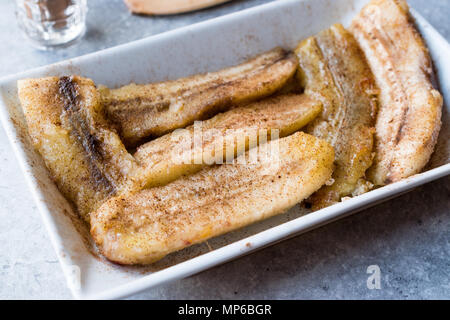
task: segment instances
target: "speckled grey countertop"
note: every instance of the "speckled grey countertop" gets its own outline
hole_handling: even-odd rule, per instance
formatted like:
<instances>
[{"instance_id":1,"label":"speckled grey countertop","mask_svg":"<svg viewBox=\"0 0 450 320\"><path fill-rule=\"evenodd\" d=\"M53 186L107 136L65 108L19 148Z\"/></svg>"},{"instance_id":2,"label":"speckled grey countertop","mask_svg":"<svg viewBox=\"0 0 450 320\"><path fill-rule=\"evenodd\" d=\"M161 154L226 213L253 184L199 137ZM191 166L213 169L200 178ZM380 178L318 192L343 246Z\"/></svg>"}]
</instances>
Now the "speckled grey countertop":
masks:
<instances>
[{"instance_id":1,"label":"speckled grey countertop","mask_svg":"<svg viewBox=\"0 0 450 320\"><path fill-rule=\"evenodd\" d=\"M131 297L138 299L253 299L372 299L450 299L450 176L419 188L405 195L340 221L183 280L149 290ZM48 236L3 130L0 131L0 298L6 299L71 298ZM263 0L236 1L212 9L171 17L146 17L129 15L121 0L90 0L86 35L75 47L49 52L34 51L22 37L15 22L13 1L0 1L0 76L6 75L117 45L220 15L268 2ZM409 0L410 4L429 20L446 39L450 41L450 0ZM368 265L378 265L381 272L381 289L369 290L366 286Z\"/></svg>"}]
</instances>

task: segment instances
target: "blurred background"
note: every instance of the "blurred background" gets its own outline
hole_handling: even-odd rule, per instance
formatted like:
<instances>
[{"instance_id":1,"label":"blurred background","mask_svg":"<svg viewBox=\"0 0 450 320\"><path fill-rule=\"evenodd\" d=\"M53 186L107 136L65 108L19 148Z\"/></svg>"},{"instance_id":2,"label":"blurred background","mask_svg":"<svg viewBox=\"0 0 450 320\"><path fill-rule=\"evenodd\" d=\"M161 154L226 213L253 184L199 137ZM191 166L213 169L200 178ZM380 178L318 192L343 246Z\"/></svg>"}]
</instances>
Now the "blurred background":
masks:
<instances>
[{"instance_id":1,"label":"blurred background","mask_svg":"<svg viewBox=\"0 0 450 320\"><path fill-rule=\"evenodd\" d=\"M224 299L266 298L279 299L394 298L398 299L419 298L450 298L450 178L446 177L417 189L405 195L351 217L186 279L143 292L131 298L174 299ZM71 298L49 239L3 130L0 130L0 286L0 298ZM122 0L88 0L85 35L72 46L46 51L36 50L23 35L17 24L15 13L15 1L0 1L0 77L107 48L268 2L271 0L232 1L212 8L171 16L147 16L131 14ZM450 42L450 0L409 0L410 5L425 17L446 39ZM383 277L381 290L368 290L366 286L366 267L372 264L379 264Z\"/></svg>"},{"instance_id":2,"label":"blurred background","mask_svg":"<svg viewBox=\"0 0 450 320\"><path fill-rule=\"evenodd\" d=\"M35 49L23 35L17 23L15 13L16 1L0 1L0 60L8 62L0 66L0 76L23 71L34 67L48 64L140 39L156 34L247 8L269 2L268 0L261 0L233 1L207 9L176 15L155 16L133 15L128 9L123 0L89 0L86 21L86 31L84 36L76 43L70 47L57 49L53 51L40 51Z\"/></svg>"}]
</instances>

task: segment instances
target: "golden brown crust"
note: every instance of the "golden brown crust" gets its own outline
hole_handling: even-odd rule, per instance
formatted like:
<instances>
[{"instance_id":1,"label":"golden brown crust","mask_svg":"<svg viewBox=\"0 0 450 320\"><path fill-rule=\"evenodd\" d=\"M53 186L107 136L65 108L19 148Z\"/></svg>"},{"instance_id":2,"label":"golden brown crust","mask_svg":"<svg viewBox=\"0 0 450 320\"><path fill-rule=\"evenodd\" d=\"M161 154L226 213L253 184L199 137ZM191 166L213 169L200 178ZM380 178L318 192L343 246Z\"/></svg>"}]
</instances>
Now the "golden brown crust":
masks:
<instances>
[{"instance_id":1,"label":"golden brown crust","mask_svg":"<svg viewBox=\"0 0 450 320\"><path fill-rule=\"evenodd\" d=\"M380 89L380 105L376 125L376 154L373 165L368 172L369 177L375 185L384 185L402 179L419 172L428 161L434 148L441 125L441 110L443 101L439 92L433 88L430 78L432 74L432 66L428 51L409 14L409 9L405 0L374 0L368 4L352 22L351 30L365 53Z\"/></svg>"},{"instance_id":2,"label":"golden brown crust","mask_svg":"<svg viewBox=\"0 0 450 320\"><path fill-rule=\"evenodd\" d=\"M153 262L170 253L207 239L283 212L311 194L331 177L334 155L332 147L324 141L302 132L298 132L288 137L273 141L253 149L237 158L235 164L208 167L193 175L179 179L165 186L148 189L129 196L112 198L91 216L91 232L100 250L108 259L123 264L145 264ZM258 154L263 155L253 162L247 159L256 159Z\"/></svg>"},{"instance_id":3,"label":"golden brown crust","mask_svg":"<svg viewBox=\"0 0 450 320\"><path fill-rule=\"evenodd\" d=\"M174 130L191 124L196 120L202 120L227 109L236 104L249 102L270 95L285 84L295 72L297 62L295 56L281 49L277 48L256 57L242 64L215 72L203 74L171 81L142 85L131 84L117 89L112 90L105 88L100 89L103 102L109 118L113 120L120 128L120 134L125 144L134 146L143 139L149 137L158 137Z\"/></svg>"},{"instance_id":4,"label":"golden brown crust","mask_svg":"<svg viewBox=\"0 0 450 320\"><path fill-rule=\"evenodd\" d=\"M312 197L313 208L318 209L332 204L339 201L341 197L349 195L356 189L359 179L363 178L366 170L370 167L373 157L372 153L376 104L376 88L374 79L362 53L352 35L340 25L335 25L315 36L302 41L296 50L299 60L299 75L300 81L305 87L305 93L315 98L323 103L323 113L307 126L307 132L327 141L335 148L336 158L335 162L336 168L333 174L334 183L324 187Z\"/></svg>"}]
</instances>

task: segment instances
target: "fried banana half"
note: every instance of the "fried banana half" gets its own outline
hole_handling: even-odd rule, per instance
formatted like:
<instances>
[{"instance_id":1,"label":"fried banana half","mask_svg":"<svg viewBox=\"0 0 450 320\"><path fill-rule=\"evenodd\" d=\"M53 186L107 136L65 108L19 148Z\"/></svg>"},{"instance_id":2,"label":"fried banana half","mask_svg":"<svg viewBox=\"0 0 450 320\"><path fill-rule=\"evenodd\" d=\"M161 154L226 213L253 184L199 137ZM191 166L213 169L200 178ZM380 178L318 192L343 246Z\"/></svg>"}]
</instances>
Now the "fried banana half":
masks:
<instances>
[{"instance_id":1,"label":"fried banana half","mask_svg":"<svg viewBox=\"0 0 450 320\"><path fill-rule=\"evenodd\" d=\"M290 136L269 142L253 149L236 158L235 163L207 167L192 175L181 178L165 186L146 189L128 196L119 196L109 200L91 215L91 233L101 251L109 260L122 264L149 264L175 251L283 212L309 196L331 178L333 168L334 150L328 143L305 133L297 132ZM267 169L268 165L273 168Z\"/></svg>"},{"instance_id":2,"label":"fried banana half","mask_svg":"<svg viewBox=\"0 0 450 320\"><path fill-rule=\"evenodd\" d=\"M137 164L133 157L128 153L117 134L103 116L103 111L99 94L93 82L88 79L74 76L72 77L52 77L37 79L26 79L18 81L18 93L24 113L32 143L35 148L41 155L55 182L66 198L74 204L82 217L88 220L88 213L96 208L108 198L134 188L134 180L127 178L134 176Z\"/></svg>"},{"instance_id":3,"label":"fried banana half","mask_svg":"<svg viewBox=\"0 0 450 320\"><path fill-rule=\"evenodd\" d=\"M117 124L121 136L126 146L135 146L145 138L156 138L174 130L191 124L196 120L203 120L228 109L235 104L246 103L268 96L284 85L295 73L297 61L294 55L278 48L260 55L242 64L215 72L197 75L172 81L142 85L132 84L116 89L100 88L101 95L108 117Z\"/></svg>"},{"instance_id":4,"label":"fried banana half","mask_svg":"<svg viewBox=\"0 0 450 320\"><path fill-rule=\"evenodd\" d=\"M420 172L428 161L434 149L440 129L443 99L440 93L434 89L430 80L433 74L432 65L428 51L409 14L409 9L405 0L374 0L368 4L352 22L351 30L365 54L380 89L380 104L376 124L376 154L373 165L368 172L368 178L376 185L385 185Z\"/></svg>"},{"instance_id":5,"label":"fried banana half","mask_svg":"<svg viewBox=\"0 0 450 320\"><path fill-rule=\"evenodd\" d=\"M340 201L341 197L350 195L360 183L367 169L371 166L373 158L373 141L376 106L376 86L370 69L366 62L363 54L352 35L340 25L337 24L313 37L307 39L301 42L296 50L299 61L299 80L305 88L305 93L323 103L323 113L307 126L307 132L328 142L334 147L336 155L335 163L336 167L333 176L334 184L325 186L312 197L313 209L319 209Z\"/></svg>"},{"instance_id":6,"label":"fried banana half","mask_svg":"<svg viewBox=\"0 0 450 320\"><path fill-rule=\"evenodd\" d=\"M276 138L286 136L298 130L314 119L322 111L321 103L304 95L287 94L269 98L227 111L208 120L196 122L193 126L178 130L151 141L139 147L134 155L141 168L138 175L142 180L142 187L151 187L164 185L184 175L191 174L199 170L206 165L219 164L230 161L250 148Z\"/></svg>"}]
</instances>

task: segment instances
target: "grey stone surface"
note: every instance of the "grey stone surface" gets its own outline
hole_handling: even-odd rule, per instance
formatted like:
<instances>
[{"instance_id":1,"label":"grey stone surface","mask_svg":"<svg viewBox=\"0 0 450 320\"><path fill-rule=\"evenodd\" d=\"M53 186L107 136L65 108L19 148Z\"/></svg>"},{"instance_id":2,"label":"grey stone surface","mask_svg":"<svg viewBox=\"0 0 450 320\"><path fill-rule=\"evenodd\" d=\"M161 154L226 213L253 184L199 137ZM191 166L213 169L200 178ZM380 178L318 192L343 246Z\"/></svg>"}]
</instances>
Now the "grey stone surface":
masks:
<instances>
[{"instance_id":1,"label":"grey stone surface","mask_svg":"<svg viewBox=\"0 0 450 320\"><path fill-rule=\"evenodd\" d=\"M340 221L183 280L149 290L131 297L138 299L197 299L215 298L334 299L350 298L363 299L450 299L450 176L419 188L405 195ZM58 299L71 297L49 239L5 135L1 129L0 141L0 298L51 298ZM237 1L208 10L171 17L146 17L129 15L121 0L89 0L88 30L83 40L73 47L44 53L33 49L23 39L15 23L13 1L0 1L0 76L55 62L137 39L230 12L267 2L263 0ZM410 4L426 17L445 38L450 41L450 0L409 0ZM377 264L381 270L381 290L369 290L366 285L368 265Z\"/></svg>"}]
</instances>

